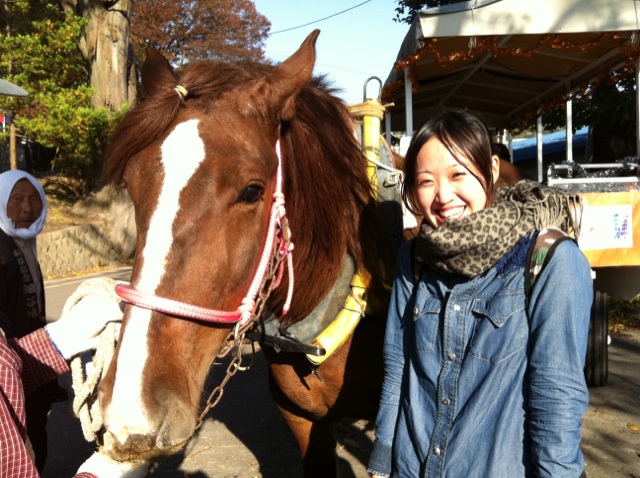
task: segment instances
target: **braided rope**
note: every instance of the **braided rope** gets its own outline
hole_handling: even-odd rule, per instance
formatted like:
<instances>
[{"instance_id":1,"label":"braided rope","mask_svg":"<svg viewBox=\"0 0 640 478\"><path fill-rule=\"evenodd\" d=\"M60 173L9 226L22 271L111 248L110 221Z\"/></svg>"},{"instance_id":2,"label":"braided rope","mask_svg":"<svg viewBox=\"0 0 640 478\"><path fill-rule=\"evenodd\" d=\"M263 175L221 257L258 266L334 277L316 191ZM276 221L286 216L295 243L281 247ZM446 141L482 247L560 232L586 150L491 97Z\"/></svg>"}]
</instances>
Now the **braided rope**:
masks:
<instances>
[{"instance_id":1,"label":"braided rope","mask_svg":"<svg viewBox=\"0 0 640 478\"><path fill-rule=\"evenodd\" d=\"M80 421L84 437L88 442L96 441L97 435L103 424L102 416L98 400L97 387L107 370L113 356L120 324L116 323L109 323L99 337L99 344L93 356L92 362L86 364L86 372L81 355L74 357L70 364L74 394L72 409L74 414ZM89 295L100 295L117 302L121 301L115 293L115 286L117 282L109 278L94 278L83 281L66 301L62 314L68 313L80 300Z\"/></svg>"},{"instance_id":2,"label":"braided rope","mask_svg":"<svg viewBox=\"0 0 640 478\"><path fill-rule=\"evenodd\" d=\"M381 120L385 117L384 116L385 108L391 105L383 105L377 101L366 101L362 103L353 104L348 106L348 109L351 116L357 119L360 119L365 116L369 116L377 118Z\"/></svg>"}]
</instances>

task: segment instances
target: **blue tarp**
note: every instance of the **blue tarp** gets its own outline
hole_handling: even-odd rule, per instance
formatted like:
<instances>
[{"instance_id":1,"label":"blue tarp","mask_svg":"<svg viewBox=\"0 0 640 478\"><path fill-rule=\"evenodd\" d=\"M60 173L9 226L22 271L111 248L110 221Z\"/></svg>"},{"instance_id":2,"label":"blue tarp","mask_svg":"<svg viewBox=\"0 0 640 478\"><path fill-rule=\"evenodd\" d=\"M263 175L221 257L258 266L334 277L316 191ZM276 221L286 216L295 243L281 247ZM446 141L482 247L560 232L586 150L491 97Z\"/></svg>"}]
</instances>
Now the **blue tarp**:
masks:
<instances>
[{"instance_id":1,"label":"blue tarp","mask_svg":"<svg viewBox=\"0 0 640 478\"><path fill-rule=\"evenodd\" d=\"M513 163L537 158L537 150L536 137L513 141ZM562 131L543 135L543 156L546 155L565 151L566 147L566 131ZM589 127L586 126L576 132L573 136L573 149L587 146Z\"/></svg>"}]
</instances>

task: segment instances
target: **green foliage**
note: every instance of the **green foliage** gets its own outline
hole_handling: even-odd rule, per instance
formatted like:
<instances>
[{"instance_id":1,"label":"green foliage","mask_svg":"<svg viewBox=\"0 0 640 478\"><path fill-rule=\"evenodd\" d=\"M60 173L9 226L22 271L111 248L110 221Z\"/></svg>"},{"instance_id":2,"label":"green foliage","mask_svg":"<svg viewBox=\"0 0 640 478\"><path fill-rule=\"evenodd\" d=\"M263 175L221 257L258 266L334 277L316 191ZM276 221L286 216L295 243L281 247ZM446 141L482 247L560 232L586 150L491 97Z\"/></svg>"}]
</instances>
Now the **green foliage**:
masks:
<instances>
[{"instance_id":1,"label":"green foliage","mask_svg":"<svg viewBox=\"0 0 640 478\"><path fill-rule=\"evenodd\" d=\"M29 96L25 98L0 97L0 109L10 110L19 133L42 144L56 147L56 154L53 165L56 172L81 181L86 192L90 191L98 177L111 120L106 110L95 110L91 105L92 89L87 86L89 79L88 68L78 46L79 39L83 33L86 20L74 15L65 15L57 6L43 2L18 2L9 4L10 11L11 35L0 36L0 77L20 86L29 92Z\"/></svg>"},{"instance_id":2,"label":"green foliage","mask_svg":"<svg viewBox=\"0 0 640 478\"><path fill-rule=\"evenodd\" d=\"M584 94L577 97L573 100L573 124L575 130L588 125L600 125L605 124L614 128L622 135L633 135L635 122L635 73L631 72L621 78L614 84L605 83L595 88L589 90ZM566 126L566 110L564 104L558 107L553 113L544 117L543 122L546 130L552 130Z\"/></svg>"},{"instance_id":3,"label":"green foliage","mask_svg":"<svg viewBox=\"0 0 640 478\"><path fill-rule=\"evenodd\" d=\"M398 5L395 10L396 14L395 21L410 24L417 13L424 9L469 1L467 0L398 0Z\"/></svg>"},{"instance_id":4,"label":"green foliage","mask_svg":"<svg viewBox=\"0 0 640 478\"><path fill-rule=\"evenodd\" d=\"M640 297L636 297L634 300L629 301L613 296L609 296L609 317L608 315L610 329L614 333L623 330L625 327L630 328L640 328Z\"/></svg>"}]
</instances>

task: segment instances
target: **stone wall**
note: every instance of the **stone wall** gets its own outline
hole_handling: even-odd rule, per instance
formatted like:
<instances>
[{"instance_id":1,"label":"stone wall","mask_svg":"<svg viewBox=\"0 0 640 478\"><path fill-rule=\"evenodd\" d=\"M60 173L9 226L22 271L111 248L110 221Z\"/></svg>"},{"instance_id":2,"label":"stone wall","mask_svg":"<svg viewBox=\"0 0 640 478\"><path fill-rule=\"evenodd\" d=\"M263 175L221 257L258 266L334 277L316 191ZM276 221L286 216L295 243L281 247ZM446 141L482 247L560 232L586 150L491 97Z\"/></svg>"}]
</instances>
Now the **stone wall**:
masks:
<instances>
[{"instance_id":1,"label":"stone wall","mask_svg":"<svg viewBox=\"0 0 640 478\"><path fill-rule=\"evenodd\" d=\"M117 247L113 244L105 224L100 222L95 222L40 234L37 239L38 257L44 278L65 274L78 272L105 266L117 266L123 264Z\"/></svg>"},{"instance_id":2,"label":"stone wall","mask_svg":"<svg viewBox=\"0 0 640 478\"><path fill-rule=\"evenodd\" d=\"M85 224L40 234L37 238L38 257L44 277L48 277L85 271L99 267L121 265L134 256L136 243L136 230L134 209L130 198L124 189L117 189L107 186L97 193L75 204L73 210L77 216L91 218Z\"/></svg>"}]
</instances>

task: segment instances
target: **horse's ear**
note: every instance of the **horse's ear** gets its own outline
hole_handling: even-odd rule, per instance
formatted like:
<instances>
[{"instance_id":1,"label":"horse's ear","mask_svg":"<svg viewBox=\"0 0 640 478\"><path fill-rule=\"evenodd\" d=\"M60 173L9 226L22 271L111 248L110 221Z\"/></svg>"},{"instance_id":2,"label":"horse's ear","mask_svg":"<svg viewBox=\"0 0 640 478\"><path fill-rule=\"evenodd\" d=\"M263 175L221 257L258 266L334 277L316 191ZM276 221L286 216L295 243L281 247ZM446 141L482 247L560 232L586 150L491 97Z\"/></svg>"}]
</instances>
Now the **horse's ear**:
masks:
<instances>
[{"instance_id":1,"label":"horse's ear","mask_svg":"<svg viewBox=\"0 0 640 478\"><path fill-rule=\"evenodd\" d=\"M306 38L298 50L291 56L277 67L275 71L267 80L271 88L271 99L272 103L276 108L280 107L280 116L282 120L289 120L294 114L296 96L311 79L316 56L315 51L315 44L320 31L317 29L310 34Z\"/></svg>"},{"instance_id":2,"label":"horse's ear","mask_svg":"<svg viewBox=\"0 0 640 478\"><path fill-rule=\"evenodd\" d=\"M151 47L146 47L146 57L141 70L142 87L148 95L152 96L163 87L173 87L177 84L177 80L174 75L173 70L168 60L158 51Z\"/></svg>"}]
</instances>

